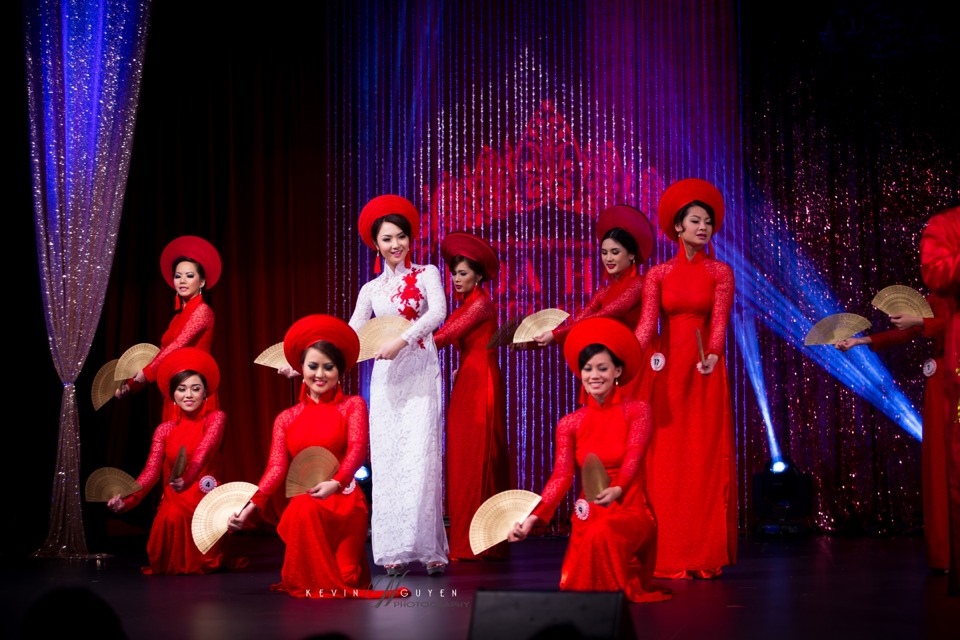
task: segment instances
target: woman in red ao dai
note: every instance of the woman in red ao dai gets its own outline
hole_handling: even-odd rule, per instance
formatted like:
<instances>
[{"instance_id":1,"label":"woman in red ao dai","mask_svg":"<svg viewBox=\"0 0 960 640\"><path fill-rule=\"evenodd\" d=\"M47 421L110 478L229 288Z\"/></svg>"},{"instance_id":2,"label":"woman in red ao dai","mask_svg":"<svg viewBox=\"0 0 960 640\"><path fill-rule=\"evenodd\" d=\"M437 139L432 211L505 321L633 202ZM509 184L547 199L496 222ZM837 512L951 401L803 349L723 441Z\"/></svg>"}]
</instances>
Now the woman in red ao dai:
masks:
<instances>
[{"instance_id":1,"label":"woman in red ao dai","mask_svg":"<svg viewBox=\"0 0 960 640\"><path fill-rule=\"evenodd\" d=\"M228 520L229 530L241 530L255 510L263 508L269 498L285 481L290 461L307 447L322 446L337 458L339 465L333 478L318 483L306 493L291 497L283 512L277 530L286 545L280 582L271 588L295 597L316 598L382 597L383 591L372 591L366 551L368 508L363 492L357 489L354 474L366 458L368 443L368 414L363 397L343 395L340 383L342 376L355 365L361 348L356 333L343 321L329 315L317 314L301 318L290 327L284 338L284 355L291 367L303 376L299 403L277 415L275 420L268 464L250 504Z\"/></svg>"},{"instance_id":2,"label":"woman in red ao dai","mask_svg":"<svg viewBox=\"0 0 960 640\"><path fill-rule=\"evenodd\" d=\"M538 519L548 523L589 453L598 456L610 480L609 486L598 493L593 502L587 502L583 492L579 495L571 521L572 532L561 570L560 589L572 591L623 591L632 602L649 602L669 599L669 591L652 582L657 550L657 523L646 499L643 461L653 432L649 403L623 396L617 382L628 382L641 367L641 352L632 332L621 323L609 318L591 318L578 323L570 332L564 344L564 355L569 367L582 381L581 408L561 419L556 428L556 456L552 474L543 491L541 502L529 517L515 525L507 539L512 542L526 539Z\"/></svg>"},{"instance_id":3,"label":"woman in red ao dai","mask_svg":"<svg viewBox=\"0 0 960 640\"><path fill-rule=\"evenodd\" d=\"M159 353L134 377L124 382L115 394L119 399L131 392L137 392L149 383L156 381L160 363L174 350L185 347L196 347L210 354L213 342L214 316L212 309L203 300L203 289L211 290L218 283L222 270L222 263L219 253L213 245L205 239L194 236L181 236L168 243L161 254L160 263L162 275L176 292L175 303L175 313L161 339ZM175 408L171 397L165 395L162 418L165 422L173 418ZM212 392L207 400L210 409L218 408L218 399ZM161 387L161 393L165 393L165 389Z\"/></svg>"},{"instance_id":4,"label":"woman in red ao dai","mask_svg":"<svg viewBox=\"0 0 960 640\"><path fill-rule=\"evenodd\" d=\"M628 205L617 204L601 211L596 224L596 236L600 246L600 255L606 282L595 291L586 305L578 311L562 325L551 331L545 332L533 338L539 346L547 346L555 341L562 346L568 333L578 323L591 317L606 317L618 320L631 330L635 331L640 315L644 277L637 266L647 260L653 253L656 247L654 228L647 216L637 209ZM621 386L621 392L629 396L642 399L648 398L649 390L645 384L647 373L643 370L629 382Z\"/></svg>"},{"instance_id":5,"label":"woman in red ao dai","mask_svg":"<svg viewBox=\"0 0 960 640\"><path fill-rule=\"evenodd\" d=\"M450 557L456 560L493 560L506 558L507 545L498 545L476 556L470 547L469 532L473 516L484 501L497 493L510 488L509 464L506 437L505 389L498 363L496 350L487 346L497 328L496 307L481 285L496 277L499 271L499 258L487 242L472 234L457 231L447 235L441 244L441 254L449 267L455 292L461 303L433 336L438 349L453 345L459 352L459 363L449 401L446 428L446 490L447 512L450 522Z\"/></svg>"},{"instance_id":6,"label":"woman in red ao dai","mask_svg":"<svg viewBox=\"0 0 960 640\"><path fill-rule=\"evenodd\" d=\"M161 477L164 481L163 495L152 526L147 546L150 565L142 570L148 574L203 574L219 569L224 563L219 543L203 555L195 545L192 534L192 518L197 506L205 495L217 485L220 472L220 450L227 414L211 407L207 398L217 391L220 375L217 365L209 353L195 347L185 347L174 351L161 362L158 371L157 384L174 402L174 418L158 426L154 433L150 453L145 467L137 479L142 488L128 497L116 496L107 503L108 508L118 513L128 510L139 504ZM180 476L170 477L182 446L186 451L188 464Z\"/></svg>"},{"instance_id":7,"label":"woman in red ao dai","mask_svg":"<svg viewBox=\"0 0 960 640\"><path fill-rule=\"evenodd\" d=\"M722 567L736 562L737 526L737 487L732 405L723 355L727 327L734 294L734 275L729 266L713 258L706 247L723 222L724 206L722 195L712 184L696 178L678 181L664 192L659 205L659 222L664 235L680 245L677 256L650 269L645 278L641 319L636 334L641 348L646 349L655 342L658 326L661 369L653 373L651 404L656 431L647 457L648 493L660 530L656 576L666 578L711 578L720 575ZM698 339L704 350L702 359Z\"/></svg>"}]
</instances>

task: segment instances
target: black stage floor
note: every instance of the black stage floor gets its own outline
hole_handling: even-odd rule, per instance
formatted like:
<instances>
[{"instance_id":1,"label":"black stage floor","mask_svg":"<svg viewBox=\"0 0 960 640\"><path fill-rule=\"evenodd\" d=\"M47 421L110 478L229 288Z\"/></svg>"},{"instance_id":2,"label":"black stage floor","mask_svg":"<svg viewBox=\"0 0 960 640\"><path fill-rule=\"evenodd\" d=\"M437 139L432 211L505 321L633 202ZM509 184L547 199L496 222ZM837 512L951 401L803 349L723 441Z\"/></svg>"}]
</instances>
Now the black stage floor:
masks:
<instances>
[{"instance_id":1,"label":"black stage floor","mask_svg":"<svg viewBox=\"0 0 960 640\"><path fill-rule=\"evenodd\" d=\"M530 614L536 624L549 614L576 616L569 600L556 591L565 540L533 539L512 547L511 560L498 563L455 563L444 576L427 577L420 569L403 580L412 593L406 600L389 602L362 600L302 600L269 591L269 585L278 581L283 545L274 535L243 535L230 538L231 547L249 557L252 563L243 570L203 576L143 576L138 569L145 560L143 541L129 542L104 561L29 559L4 561L0 594L3 612L0 638L21 638L24 615L40 596L60 587L83 587L97 594L114 608L129 639L211 638L277 638L298 640L330 634L329 638L442 639L469 638L476 610L488 627L499 628L498 640L528 637L515 622L506 621L508 607L534 592L550 592ZM652 604L630 604L619 629L630 629L639 638L674 639L696 638L781 640L791 638L823 640L830 638L960 638L960 598L946 596L947 578L926 570L921 537L861 538L813 536L794 540L741 539L739 562L714 581L664 581L675 590L673 600ZM52 614L57 620L70 619L71 636L103 638L104 634L82 632L82 623L65 607Z\"/></svg>"}]
</instances>

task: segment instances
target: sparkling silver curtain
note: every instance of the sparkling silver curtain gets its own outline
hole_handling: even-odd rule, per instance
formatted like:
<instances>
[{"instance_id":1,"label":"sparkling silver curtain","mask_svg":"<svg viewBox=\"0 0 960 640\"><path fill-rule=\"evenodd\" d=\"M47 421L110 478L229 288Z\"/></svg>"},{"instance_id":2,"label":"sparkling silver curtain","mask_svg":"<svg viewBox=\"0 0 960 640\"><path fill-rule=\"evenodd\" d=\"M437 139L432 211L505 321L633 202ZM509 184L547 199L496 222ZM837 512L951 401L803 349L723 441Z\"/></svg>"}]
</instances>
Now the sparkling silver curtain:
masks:
<instances>
[{"instance_id":1,"label":"sparkling silver curtain","mask_svg":"<svg viewBox=\"0 0 960 640\"><path fill-rule=\"evenodd\" d=\"M52 360L63 386L59 427L58 453L53 484L48 537L35 555L47 557L83 557L87 555L80 500L80 444L75 382L85 362L98 325L113 259L129 165L140 86L150 4L149 0L121 0L81 1L34 0L23 3L30 135L30 152L37 248L48 341Z\"/></svg>"}]
</instances>

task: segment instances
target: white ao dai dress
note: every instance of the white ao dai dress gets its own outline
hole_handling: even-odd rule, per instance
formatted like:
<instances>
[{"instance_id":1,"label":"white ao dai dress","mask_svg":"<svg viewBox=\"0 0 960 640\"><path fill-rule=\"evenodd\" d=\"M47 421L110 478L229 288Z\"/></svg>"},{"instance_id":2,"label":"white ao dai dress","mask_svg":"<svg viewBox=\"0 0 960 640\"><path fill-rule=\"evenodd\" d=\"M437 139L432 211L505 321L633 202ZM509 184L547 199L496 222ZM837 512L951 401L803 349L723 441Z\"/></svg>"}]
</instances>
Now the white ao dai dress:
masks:
<instances>
[{"instance_id":1,"label":"white ao dai dress","mask_svg":"<svg viewBox=\"0 0 960 640\"><path fill-rule=\"evenodd\" d=\"M375 565L447 562L448 544L443 522L442 487L442 388L438 355L432 335L446 317L446 296L436 266L412 264L409 268L401 264L394 270L385 265L381 274L362 287L349 325L357 331L373 316L400 315L414 323L401 337L408 343L393 360L377 360L374 365L370 385L370 440L372 475L372 546Z\"/></svg>"}]
</instances>

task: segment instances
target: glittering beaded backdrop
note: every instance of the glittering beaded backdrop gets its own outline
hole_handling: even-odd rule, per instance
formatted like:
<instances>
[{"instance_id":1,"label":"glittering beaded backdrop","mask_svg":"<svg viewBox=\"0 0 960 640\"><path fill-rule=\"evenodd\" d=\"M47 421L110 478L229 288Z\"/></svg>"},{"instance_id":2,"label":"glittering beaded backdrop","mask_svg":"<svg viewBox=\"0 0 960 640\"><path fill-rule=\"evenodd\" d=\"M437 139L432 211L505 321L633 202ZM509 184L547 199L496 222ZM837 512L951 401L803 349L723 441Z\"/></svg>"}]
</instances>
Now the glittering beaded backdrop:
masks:
<instances>
[{"instance_id":1,"label":"glittering beaded backdrop","mask_svg":"<svg viewBox=\"0 0 960 640\"><path fill-rule=\"evenodd\" d=\"M750 531L752 475L780 457L813 476L815 494L814 523L825 531L899 533L920 526L920 449L923 343L882 354L803 346L804 335L819 318L841 310L867 315L877 331L888 324L868 303L882 286L902 283L922 290L916 247L925 219L958 198L957 137L950 122L945 28L920 5L877 0L858 13L845 3L815 2L792 8L773 3L694 0L470 2L315 2L307 15L283 9L252 14L191 6L189 21L175 2L154 4L137 132L114 272L91 362L103 363L134 342L161 335L169 317L149 312L169 290L156 274L155 257L168 239L186 232L211 238L224 255L225 273L212 299L218 322L214 351L224 373L221 395L232 421L224 452L229 478L257 481L273 417L292 400L274 373L250 363L301 314L323 312L349 318L360 285L373 276L373 255L359 240L355 218L365 202L381 193L400 193L419 206L424 223L413 253L416 260L440 265L438 243L451 230L472 230L494 243L504 264L493 290L501 321L545 307L578 308L601 281L593 220L610 203L631 203L652 216L662 189L679 178L698 177L715 182L726 198L727 215L715 243L718 256L734 268L738 290L726 349L735 411L741 531ZM540 491L552 466L554 425L577 401L575 381L555 349L500 353L508 390L508 429L516 488ZM86 431L87 442L109 432L113 452L103 464L141 465L152 423L126 406L95 416L110 426ZM661 237L651 264L672 257L675 246ZM367 364L348 383L366 394ZM569 503L553 522L554 531L565 530ZM445 373L456 366L453 355L444 353Z\"/></svg>"},{"instance_id":2,"label":"glittering beaded backdrop","mask_svg":"<svg viewBox=\"0 0 960 640\"><path fill-rule=\"evenodd\" d=\"M414 3L390 9L366 5L359 30L360 72L358 205L381 192L396 192L412 198L425 217L415 254L418 260L439 264L438 243L446 232L468 229L488 239L497 248L504 266L493 290L502 322L550 306L576 311L600 283L599 256L592 223L603 208L616 203L632 204L654 218L658 198L669 181L695 176L714 181L726 195L730 214L718 242L739 256L742 184L734 14L727 3L691 2L524 3ZM509 441L516 460L516 487L539 492L553 464L553 424L576 407L576 382L564 365L557 348L542 351L500 353L507 382ZM734 377L741 431L758 428L746 399L745 377ZM655 262L671 256L675 246L661 238ZM728 344L735 363L738 346L732 339ZM566 528L565 516L554 526ZM371 259L360 264L369 271Z\"/></svg>"}]
</instances>

